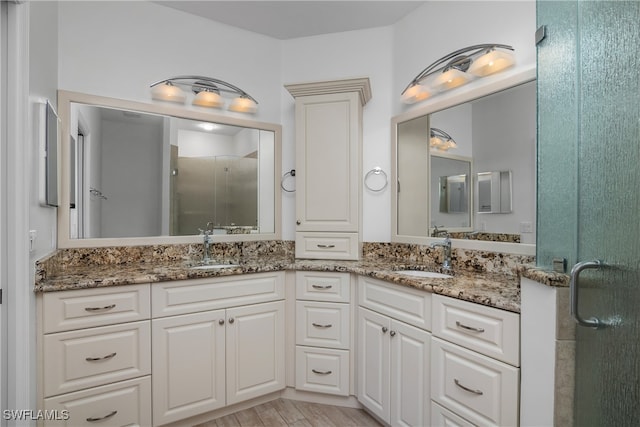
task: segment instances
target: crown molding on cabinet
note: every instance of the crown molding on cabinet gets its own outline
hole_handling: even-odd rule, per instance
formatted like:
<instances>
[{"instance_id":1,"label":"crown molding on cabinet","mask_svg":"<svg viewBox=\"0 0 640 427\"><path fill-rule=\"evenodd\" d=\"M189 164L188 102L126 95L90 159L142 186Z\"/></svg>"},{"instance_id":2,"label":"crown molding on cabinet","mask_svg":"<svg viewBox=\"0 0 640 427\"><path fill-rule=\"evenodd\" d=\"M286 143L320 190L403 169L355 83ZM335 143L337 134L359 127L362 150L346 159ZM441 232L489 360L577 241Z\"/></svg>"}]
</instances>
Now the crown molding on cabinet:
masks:
<instances>
[{"instance_id":1,"label":"crown molding on cabinet","mask_svg":"<svg viewBox=\"0 0 640 427\"><path fill-rule=\"evenodd\" d=\"M363 77L361 78L356 78L336 80L291 84L285 84L285 87L294 98L302 96L319 95L350 92L358 92L361 103L363 106L371 99L372 95L369 78Z\"/></svg>"}]
</instances>

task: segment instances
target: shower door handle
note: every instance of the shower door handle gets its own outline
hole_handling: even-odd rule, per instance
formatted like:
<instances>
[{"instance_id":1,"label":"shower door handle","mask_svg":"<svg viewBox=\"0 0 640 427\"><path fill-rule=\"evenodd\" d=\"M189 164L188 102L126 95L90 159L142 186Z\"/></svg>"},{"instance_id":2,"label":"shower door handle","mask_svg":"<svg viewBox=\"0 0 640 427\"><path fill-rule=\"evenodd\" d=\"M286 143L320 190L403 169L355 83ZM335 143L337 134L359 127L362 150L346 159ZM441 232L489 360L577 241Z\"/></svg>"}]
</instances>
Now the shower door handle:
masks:
<instances>
[{"instance_id":1,"label":"shower door handle","mask_svg":"<svg viewBox=\"0 0 640 427\"><path fill-rule=\"evenodd\" d=\"M579 277L582 271L586 269L600 269L605 265L599 260L595 260L591 261L586 261L575 264L570 273L570 309L571 315L577 323L581 326L593 328L601 328L606 326L606 323L595 317L587 318L589 319L582 318L578 311L579 281Z\"/></svg>"}]
</instances>

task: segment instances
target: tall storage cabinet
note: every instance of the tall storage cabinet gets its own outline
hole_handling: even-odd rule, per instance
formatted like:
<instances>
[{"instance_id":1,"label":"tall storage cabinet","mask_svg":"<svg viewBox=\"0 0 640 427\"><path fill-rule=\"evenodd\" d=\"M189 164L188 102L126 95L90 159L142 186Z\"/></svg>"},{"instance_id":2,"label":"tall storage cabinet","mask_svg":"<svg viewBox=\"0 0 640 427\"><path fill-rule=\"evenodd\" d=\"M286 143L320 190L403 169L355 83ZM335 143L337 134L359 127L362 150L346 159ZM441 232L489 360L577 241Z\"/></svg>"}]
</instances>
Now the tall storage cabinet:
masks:
<instances>
[{"instance_id":1,"label":"tall storage cabinet","mask_svg":"<svg viewBox=\"0 0 640 427\"><path fill-rule=\"evenodd\" d=\"M296 258L337 259L359 259L361 240L361 205L362 109L371 96L371 92L368 78L285 85L295 99L296 136Z\"/></svg>"}]
</instances>

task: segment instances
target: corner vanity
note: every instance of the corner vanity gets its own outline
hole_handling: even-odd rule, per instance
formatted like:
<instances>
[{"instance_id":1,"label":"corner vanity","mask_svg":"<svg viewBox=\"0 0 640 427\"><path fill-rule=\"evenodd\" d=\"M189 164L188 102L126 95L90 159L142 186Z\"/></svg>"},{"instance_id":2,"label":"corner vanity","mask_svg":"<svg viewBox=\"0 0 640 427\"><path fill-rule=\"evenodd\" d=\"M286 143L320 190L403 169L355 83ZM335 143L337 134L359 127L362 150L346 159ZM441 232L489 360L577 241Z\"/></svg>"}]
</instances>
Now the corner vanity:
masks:
<instances>
[{"instance_id":1,"label":"corner vanity","mask_svg":"<svg viewBox=\"0 0 640 427\"><path fill-rule=\"evenodd\" d=\"M382 422L393 425L439 425L448 421L469 425L517 425L519 410L519 277L490 271L455 270L451 278L431 278L401 273L410 269L438 271L438 265L427 259L431 249L425 248L420 263L380 255L389 245L365 244L365 254L360 261L294 260L292 242L265 242L258 257L234 259L229 268L195 269L181 259L173 258L178 251L188 255L190 246L104 249L104 254L118 253L120 258L93 264L86 261L88 251L95 257L100 249L65 249L41 262L37 286L39 363L38 372L39 408L68 410L71 417L67 425L94 425L98 420L112 425L191 425L281 396L367 409ZM128 250L155 255L155 262L126 262Z\"/></svg>"}]
</instances>

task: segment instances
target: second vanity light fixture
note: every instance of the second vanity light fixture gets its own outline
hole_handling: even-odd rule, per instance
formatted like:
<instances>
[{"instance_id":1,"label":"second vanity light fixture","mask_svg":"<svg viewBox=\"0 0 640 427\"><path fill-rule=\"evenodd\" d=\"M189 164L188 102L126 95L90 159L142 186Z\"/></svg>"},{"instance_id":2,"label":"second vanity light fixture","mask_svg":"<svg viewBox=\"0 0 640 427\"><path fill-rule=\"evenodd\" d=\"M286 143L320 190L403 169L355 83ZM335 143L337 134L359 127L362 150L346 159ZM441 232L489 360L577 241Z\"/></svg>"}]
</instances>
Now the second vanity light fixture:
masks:
<instances>
[{"instance_id":1,"label":"second vanity light fixture","mask_svg":"<svg viewBox=\"0 0 640 427\"><path fill-rule=\"evenodd\" d=\"M401 93L401 100L409 105L426 99L437 93L452 89L465 84L476 78L481 78L507 69L515 65L514 48L510 46L501 44L480 44L459 49L439 59L420 72Z\"/></svg>"},{"instance_id":2,"label":"second vanity light fixture","mask_svg":"<svg viewBox=\"0 0 640 427\"><path fill-rule=\"evenodd\" d=\"M194 93L193 105L210 108L221 108L226 104L220 93L227 93L237 95L227 109L232 111L246 113L255 113L257 110L257 101L247 93L241 89L231 84L218 79L208 77L187 75L188 76L179 76L159 81L150 85L151 89L152 98L156 100L166 101L180 103L184 103L187 97L184 91L179 87L184 87Z\"/></svg>"},{"instance_id":3,"label":"second vanity light fixture","mask_svg":"<svg viewBox=\"0 0 640 427\"><path fill-rule=\"evenodd\" d=\"M430 130L430 136L429 143L430 147L443 151L447 151L450 149L457 148L457 144L450 135L440 129L432 127Z\"/></svg>"}]
</instances>

